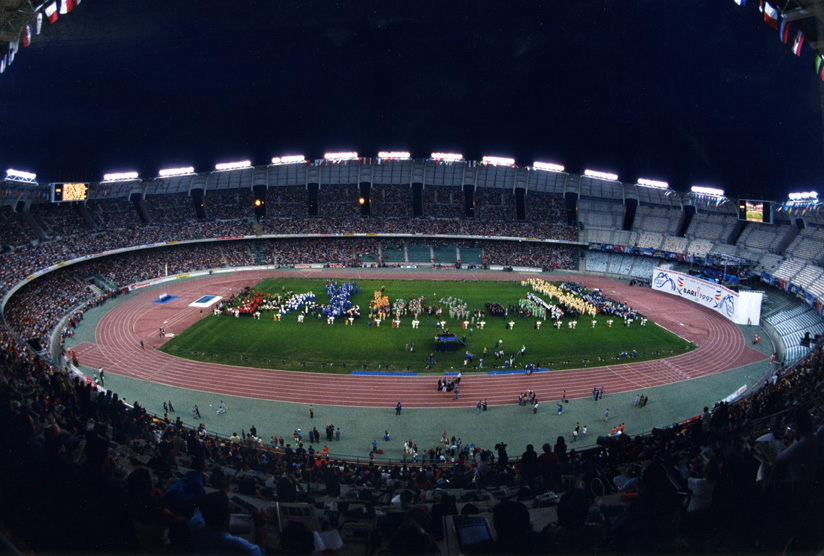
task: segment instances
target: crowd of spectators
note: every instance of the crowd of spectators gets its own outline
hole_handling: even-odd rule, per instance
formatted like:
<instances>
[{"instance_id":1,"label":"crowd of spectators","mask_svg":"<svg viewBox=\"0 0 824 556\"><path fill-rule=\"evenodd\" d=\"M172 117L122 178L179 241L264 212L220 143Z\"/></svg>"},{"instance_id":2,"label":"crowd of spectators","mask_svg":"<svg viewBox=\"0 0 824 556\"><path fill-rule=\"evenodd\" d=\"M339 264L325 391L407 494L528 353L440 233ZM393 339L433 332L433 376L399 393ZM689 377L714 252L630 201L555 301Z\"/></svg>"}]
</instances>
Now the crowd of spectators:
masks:
<instances>
[{"instance_id":1,"label":"crowd of spectators","mask_svg":"<svg viewBox=\"0 0 824 556\"><path fill-rule=\"evenodd\" d=\"M820 345L794 369L776 369L761 389L736 404L721 403L696 419L637 437L626 435L605 438L596 449L569 450L562 436L553 444L536 434L540 455L530 445L519 460L508 458L505 449L453 444L422 449L414 464L386 465L328 461L302 448L261 448L258 438L237 444L148 415L136 401L126 407L114 392L100 392L88 382L59 371L20 342L19 337L45 342L60 318L78 305L86 308L120 292L91 289L85 279L98 275L119 287L162 275L225 266L253 265L261 254L270 265L318 262L349 264L366 254L376 258L386 238L314 238L304 239L208 242L137 250L67 266L27 284L11 298L4 313L11 329L0 328L0 437L0 473L16 480L0 482L0 498L19 502L0 507L4 525L36 551L138 551L153 546L182 552L192 548L188 523L206 490L229 490L253 499L288 501L336 501L347 489L373 504L407 490L401 507L414 517L403 527L389 528L375 520L390 553L404 550L399 538L438 540L443 534L441 516L458 512L458 496L512 492L535 508L557 502L558 523L540 532L530 531L524 505L513 500L501 501L494 512L507 514L518 523L494 520L500 543L496 548L567 552L595 548L628 551L710 550L728 551L820 549L822 509L824 356ZM176 240L230 235L250 225L244 221L210 221L179 226L148 225L91 233L72 233L60 240L19 248L8 255L1 275L5 290L28 274L53 263L122 246L150 243L160 237ZM572 247L528 242L460 240L458 245L482 249L487 264L562 267L573 263ZM512 233L518 223L423 220L437 229L477 229L486 225ZM48 230L60 235L81 220L77 211L49 210ZM95 221L114 222L133 214L122 204L91 207ZM349 224L373 219L353 219L321 224L326 219L288 218L283 221L338 232ZM605 483L623 495L623 505L595 498L594 485ZM146 524L154 523L163 534L148 539ZM225 469L234 469L235 481L227 485ZM50 535L42 535L42 523L50 523ZM406 241L398 238L396 248L403 249ZM299 493L296 484L310 486Z\"/></svg>"},{"instance_id":2,"label":"crowd of spectators","mask_svg":"<svg viewBox=\"0 0 824 556\"><path fill-rule=\"evenodd\" d=\"M422 189L423 212L425 216L435 218L458 219L462 218L465 214L464 207L464 196L462 188L458 187L436 186L427 186Z\"/></svg>"},{"instance_id":3,"label":"crowd of spectators","mask_svg":"<svg viewBox=\"0 0 824 556\"><path fill-rule=\"evenodd\" d=\"M249 207L253 207L254 197L252 189L241 189L243 190L217 191L210 191L203 196L202 200L207 221L208 220L216 220L221 221L234 220L246 218L251 218Z\"/></svg>"},{"instance_id":4,"label":"crowd of spectators","mask_svg":"<svg viewBox=\"0 0 824 556\"><path fill-rule=\"evenodd\" d=\"M505 189L476 188L474 192L475 212L475 217L484 220L491 220L516 221L516 201L514 191ZM546 218L547 215L540 218Z\"/></svg>"},{"instance_id":5,"label":"crowd of spectators","mask_svg":"<svg viewBox=\"0 0 824 556\"><path fill-rule=\"evenodd\" d=\"M90 286L89 279L97 275L120 288L168 274L174 275L216 268L249 266L256 264L283 266L314 263L362 266L378 262L382 252L395 252L399 257L388 257L384 263L402 263L407 242L428 249L432 240L419 239L395 241L375 238L303 238L299 239L272 239L207 242L155 247L91 259L48 273L20 288L6 305L5 316L10 326L25 339L37 338L45 349L49 346L49 331L55 327L61 317L77 306L91 301L106 293ZM487 264L539 266L546 268L572 268L574 261L572 248L551 244L535 244L515 242L479 241L474 244L487 255ZM454 263L454 250L441 262ZM414 263L428 263L431 258L427 255Z\"/></svg>"},{"instance_id":6,"label":"crowd of spectators","mask_svg":"<svg viewBox=\"0 0 824 556\"><path fill-rule=\"evenodd\" d=\"M222 492L257 503L304 502L325 507L354 499L364 504L377 540L389 554L407 552L400 540L413 532L403 525L415 524L414 546L426 539L432 554L445 535L443 516L475 513L488 502L498 538L483 551L517 550L532 553L562 553L591 551L643 552L818 551L822 546L822 419L824 355L820 346L794 369L775 368L761 389L737 404L720 403L688 421L636 437L624 435L603 438L594 449L577 450L560 437L553 441L536 436L540 451L529 445L519 459L508 456L505 442L492 448L445 440L400 464L358 463L328 459L303 445L263 447L257 430L224 440L174 421L149 415L136 399L127 406L113 393L59 370L29 351L5 330L0 330L0 450L0 474L16 479L0 482L2 500L15 500L0 507L3 522L14 538L37 552L136 552L149 549L178 552L199 551L191 521L209 492ZM528 523L549 513L554 505L558 521L534 531ZM405 515L393 524L376 516L376 508ZM782 442L789 448L772 452L757 447ZM43 523L49 523L49 535L43 534Z\"/></svg>"},{"instance_id":7,"label":"crowd of spectators","mask_svg":"<svg viewBox=\"0 0 824 556\"><path fill-rule=\"evenodd\" d=\"M371 215L384 218L409 219L412 215L412 190L411 186L384 186L378 185L371 188Z\"/></svg>"}]
</instances>

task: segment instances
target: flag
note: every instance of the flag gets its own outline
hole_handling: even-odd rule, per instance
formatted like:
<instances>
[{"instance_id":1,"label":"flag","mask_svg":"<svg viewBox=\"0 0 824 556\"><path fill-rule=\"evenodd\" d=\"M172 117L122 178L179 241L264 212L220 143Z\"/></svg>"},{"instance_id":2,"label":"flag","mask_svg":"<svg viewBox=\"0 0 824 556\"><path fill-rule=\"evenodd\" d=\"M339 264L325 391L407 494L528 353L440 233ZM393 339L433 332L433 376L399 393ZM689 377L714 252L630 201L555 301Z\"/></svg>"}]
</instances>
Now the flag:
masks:
<instances>
[{"instance_id":1,"label":"flag","mask_svg":"<svg viewBox=\"0 0 824 556\"><path fill-rule=\"evenodd\" d=\"M5 71L6 67L6 56L4 55L0 61L0 73L2 73Z\"/></svg>"},{"instance_id":2,"label":"flag","mask_svg":"<svg viewBox=\"0 0 824 556\"><path fill-rule=\"evenodd\" d=\"M73 0L60 0L60 7L59 14L65 14L70 13L74 6Z\"/></svg>"},{"instance_id":3,"label":"flag","mask_svg":"<svg viewBox=\"0 0 824 556\"><path fill-rule=\"evenodd\" d=\"M735 3L740 6L745 6L747 1L748 0L734 0Z\"/></svg>"},{"instance_id":4,"label":"flag","mask_svg":"<svg viewBox=\"0 0 824 556\"><path fill-rule=\"evenodd\" d=\"M52 24L58 20L57 2L56 1L51 4L44 9L45 13L48 19L50 24Z\"/></svg>"},{"instance_id":5,"label":"flag","mask_svg":"<svg viewBox=\"0 0 824 556\"><path fill-rule=\"evenodd\" d=\"M764 21L771 27L776 30L780 29L779 28L778 20L780 15L777 9L773 6L767 1L762 0L760 8L764 15Z\"/></svg>"},{"instance_id":6,"label":"flag","mask_svg":"<svg viewBox=\"0 0 824 556\"><path fill-rule=\"evenodd\" d=\"M42 26L43 16L41 12L38 12L36 18L36 34L39 35L41 31Z\"/></svg>"},{"instance_id":7,"label":"flag","mask_svg":"<svg viewBox=\"0 0 824 556\"><path fill-rule=\"evenodd\" d=\"M780 25L779 31L780 37L783 43L787 44L789 39L791 23L785 19L783 19Z\"/></svg>"},{"instance_id":8,"label":"flag","mask_svg":"<svg viewBox=\"0 0 824 556\"><path fill-rule=\"evenodd\" d=\"M32 33L31 25L26 25L26 26L23 33L23 45L24 47L28 47L30 43L31 39Z\"/></svg>"},{"instance_id":9,"label":"flag","mask_svg":"<svg viewBox=\"0 0 824 556\"><path fill-rule=\"evenodd\" d=\"M797 56L801 56L801 50L805 37L804 33L799 29L796 34L793 46L793 53Z\"/></svg>"},{"instance_id":10,"label":"flag","mask_svg":"<svg viewBox=\"0 0 824 556\"><path fill-rule=\"evenodd\" d=\"M820 79L824 82L824 56L818 54L815 58L815 70Z\"/></svg>"}]
</instances>

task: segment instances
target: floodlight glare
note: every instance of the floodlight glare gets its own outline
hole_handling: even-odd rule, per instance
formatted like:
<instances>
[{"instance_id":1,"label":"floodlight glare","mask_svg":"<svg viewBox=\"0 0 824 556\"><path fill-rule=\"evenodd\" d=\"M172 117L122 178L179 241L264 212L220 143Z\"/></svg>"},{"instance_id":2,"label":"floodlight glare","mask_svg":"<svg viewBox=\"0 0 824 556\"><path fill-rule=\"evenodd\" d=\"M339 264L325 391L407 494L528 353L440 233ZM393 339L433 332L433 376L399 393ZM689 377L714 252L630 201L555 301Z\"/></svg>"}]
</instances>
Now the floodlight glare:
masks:
<instances>
[{"instance_id":1,"label":"floodlight glare","mask_svg":"<svg viewBox=\"0 0 824 556\"><path fill-rule=\"evenodd\" d=\"M618 175L611 173L592 170L587 169L583 172L586 176L598 179L606 180L611 181L618 181Z\"/></svg>"},{"instance_id":2,"label":"floodlight glare","mask_svg":"<svg viewBox=\"0 0 824 556\"><path fill-rule=\"evenodd\" d=\"M411 153L402 151L380 151L378 154L378 158L389 159L407 159L411 158Z\"/></svg>"},{"instance_id":3,"label":"floodlight glare","mask_svg":"<svg viewBox=\"0 0 824 556\"><path fill-rule=\"evenodd\" d=\"M515 160L512 158L501 157L491 156L484 156L481 161L485 164L496 165L494 166L502 165L511 166L515 164Z\"/></svg>"},{"instance_id":4,"label":"floodlight glare","mask_svg":"<svg viewBox=\"0 0 824 556\"><path fill-rule=\"evenodd\" d=\"M273 157L271 161L273 165L285 164L302 163L306 162L304 155L287 155L289 156Z\"/></svg>"},{"instance_id":5,"label":"floodlight glare","mask_svg":"<svg viewBox=\"0 0 824 556\"><path fill-rule=\"evenodd\" d=\"M194 172L194 167L182 167L180 168L174 168L162 169L158 172L160 177L166 177L182 175L193 174Z\"/></svg>"},{"instance_id":6,"label":"floodlight glare","mask_svg":"<svg viewBox=\"0 0 824 556\"><path fill-rule=\"evenodd\" d=\"M789 193L789 199L793 201L806 201L804 200L814 201L818 199L818 193L815 191L811 191L809 192L805 192Z\"/></svg>"},{"instance_id":7,"label":"floodlight glare","mask_svg":"<svg viewBox=\"0 0 824 556\"><path fill-rule=\"evenodd\" d=\"M215 169L219 171L245 168L251 166L251 161L247 160L245 161L241 161L225 163L220 163L215 165Z\"/></svg>"},{"instance_id":8,"label":"floodlight glare","mask_svg":"<svg viewBox=\"0 0 824 556\"><path fill-rule=\"evenodd\" d=\"M358 158L358 152L333 152L324 154L324 159L329 160L350 160Z\"/></svg>"},{"instance_id":9,"label":"floodlight glare","mask_svg":"<svg viewBox=\"0 0 824 556\"><path fill-rule=\"evenodd\" d=\"M27 181L32 181L36 178L36 174L28 172L15 170L16 169L7 169L7 179L15 180L15 178Z\"/></svg>"},{"instance_id":10,"label":"floodlight glare","mask_svg":"<svg viewBox=\"0 0 824 556\"><path fill-rule=\"evenodd\" d=\"M437 160L445 160L458 161L463 159L463 155L458 153L436 153L431 153L431 158Z\"/></svg>"},{"instance_id":11,"label":"floodlight glare","mask_svg":"<svg viewBox=\"0 0 824 556\"><path fill-rule=\"evenodd\" d=\"M123 181L137 179L138 177L138 172L133 171L131 172L124 172L112 173L104 174L103 181Z\"/></svg>"},{"instance_id":12,"label":"floodlight glare","mask_svg":"<svg viewBox=\"0 0 824 556\"><path fill-rule=\"evenodd\" d=\"M533 164L533 169L546 171L557 172L562 172L566 169L563 165L552 163L535 161Z\"/></svg>"},{"instance_id":13,"label":"floodlight glare","mask_svg":"<svg viewBox=\"0 0 824 556\"><path fill-rule=\"evenodd\" d=\"M691 192L706 195L724 197L724 190L716 188L701 186L691 186Z\"/></svg>"},{"instance_id":14,"label":"floodlight glare","mask_svg":"<svg viewBox=\"0 0 824 556\"><path fill-rule=\"evenodd\" d=\"M656 188L665 189L669 188L668 182L664 181L650 179L644 178L639 178L636 183L639 185Z\"/></svg>"}]
</instances>

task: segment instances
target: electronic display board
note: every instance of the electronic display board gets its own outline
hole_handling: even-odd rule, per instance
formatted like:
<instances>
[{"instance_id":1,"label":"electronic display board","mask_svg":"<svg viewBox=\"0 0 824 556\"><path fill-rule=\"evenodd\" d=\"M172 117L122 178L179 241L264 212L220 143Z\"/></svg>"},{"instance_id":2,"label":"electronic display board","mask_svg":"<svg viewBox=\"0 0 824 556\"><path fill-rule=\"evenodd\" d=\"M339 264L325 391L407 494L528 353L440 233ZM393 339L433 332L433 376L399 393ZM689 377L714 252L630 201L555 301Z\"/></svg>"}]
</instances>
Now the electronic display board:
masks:
<instances>
[{"instance_id":1,"label":"electronic display board","mask_svg":"<svg viewBox=\"0 0 824 556\"><path fill-rule=\"evenodd\" d=\"M89 183L84 183L73 182L69 183L52 183L52 202L60 202L83 201L87 200L88 196Z\"/></svg>"},{"instance_id":2,"label":"electronic display board","mask_svg":"<svg viewBox=\"0 0 824 556\"><path fill-rule=\"evenodd\" d=\"M754 200L746 199L739 199L738 210L738 219L743 221L769 224L773 224L773 203L769 201Z\"/></svg>"}]
</instances>

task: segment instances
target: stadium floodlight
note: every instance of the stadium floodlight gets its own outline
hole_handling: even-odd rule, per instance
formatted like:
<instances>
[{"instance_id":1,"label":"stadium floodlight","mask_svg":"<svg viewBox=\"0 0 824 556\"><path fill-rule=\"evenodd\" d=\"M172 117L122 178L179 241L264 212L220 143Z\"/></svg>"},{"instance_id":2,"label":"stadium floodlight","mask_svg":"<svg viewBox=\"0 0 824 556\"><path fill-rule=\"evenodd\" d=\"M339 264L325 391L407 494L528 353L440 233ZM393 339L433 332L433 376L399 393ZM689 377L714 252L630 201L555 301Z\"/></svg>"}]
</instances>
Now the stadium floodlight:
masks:
<instances>
[{"instance_id":1,"label":"stadium floodlight","mask_svg":"<svg viewBox=\"0 0 824 556\"><path fill-rule=\"evenodd\" d=\"M28 172L11 169L6 169L6 179L12 181L35 182L36 174Z\"/></svg>"},{"instance_id":2,"label":"stadium floodlight","mask_svg":"<svg viewBox=\"0 0 824 556\"><path fill-rule=\"evenodd\" d=\"M482 159L482 163L497 166L512 166L515 164L515 160L512 158L501 157L491 156L484 156Z\"/></svg>"},{"instance_id":3,"label":"stadium floodlight","mask_svg":"<svg viewBox=\"0 0 824 556\"><path fill-rule=\"evenodd\" d=\"M587 169L584 171L584 175L593 178L610 181L618 181L618 176L617 174L599 171Z\"/></svg>"},{"instance_id":4,"label":"stadium floodlight","mask_svg":"<svg viewBox=\"0 0 824 556\"><path fill-rule=\"evenodd\" d=\"M564 172L565 168L563 165L553 163L534 161L532 168L536 170L540 170L554 172Z\"/></svg>"},{"instance_id":5,"label":"stadium floodlight","mask_svg":"<svg viewBox=\"0 0 824 556\"><path fill-rule=\"evenodd\" d=\"M723 197L724 195L724 190L716 188L709 187L703 186L692 186L691 191L698 194L705 195Z\"/></svg>"},{"instance_id":6,"label":"stadium floodlight","mask_svg":"<svg viewBox=\"0 0 824 556\"><path fill-rule=\"evenodd\" d=\"M463 155L458 153L443 153L433 152L430 158L435 160L454 161L458 161L463 160Z\"/></svg>"},{"instance_id":7,"label":"stadium floodlight","mask_svg":"<svg viewBox=\"0 0 824 556\"><path fill-rule=\"evenodd\" d=\"M126 181L138 179L138 172L134 171L129 172L125 172L111 173L104 174L103 179L104 182L115 181Z\"/></svg>"},{"instance_id":8,"label":"stadium floodlight","mask_svg":"<svg viewBox=\"0 0 824 556\"><path fill-rule=\"evenodd\" d=\"M411 159L411 153L403 151L380 151L378 154L378 158L387 159Z\"/></svg>"},{"instance_id":9,"label":"stadium floodlight","mask_svg":"<svg viewBox=\"0 0 824 556\"><path fill-rule=\"evenodd\" d=\"M664 181L657 180L645 178L639 178L636 184L648 187L663 189L668 189L669 187L668 182Z\"/></svg>"},{"instance_id":10,"label":"stadium floodlight","mask_svg":"<svg viewBox=\"0 0 824 556\"><path fill-rule=\"evenodd\" d=\"M324 159L329 160L352 160L358 158L358 152L332 152L324 154Z\"/></svg>"},{"instance_id":11,"label":"stadium floodlight","mask_svg":"<svg viewBox=\"0 0 824 556\"><path fill-rule=\"evenodd\" d=\"M245 160L246 161L241 161L225 163L219 163L215 165L215 170L220 171L240 169L244 168L251 167L251 161Z\"/></svg>"},{"instance_id":12,"label":"stadium floodlight","mask_svg":"<svg viewBox=\"0 0 824 556\"><path fill-rule=\"evenodd\" d=\"M190 167L173 168L163 169L159 170L159 177L167 177L192 174L194 173L194 168L190 166Z\"/></svg>"},{"instance_id":13,"label":"stadium floodlight","mask_svg":"<svg viewBox=\"0 0 824 556\"><path fill-rule=\"evenodd\" d=\"M270 160L273 165L287 164L304 163L307 161L306 160L304 155L286 155L288 156L274 157Z\"/></svg>"},{"instance_id":14,"label":"stadium floodlight","mask_svg":"<svg viewBox=\"0 0 824 556\"><path fill-rule=\"evenodd\" d=\"M809 192L798 192L789 194L789 199L792 201L818 201L818 193L815 191L811 191Z\"/></svg>"}]
</instances>

